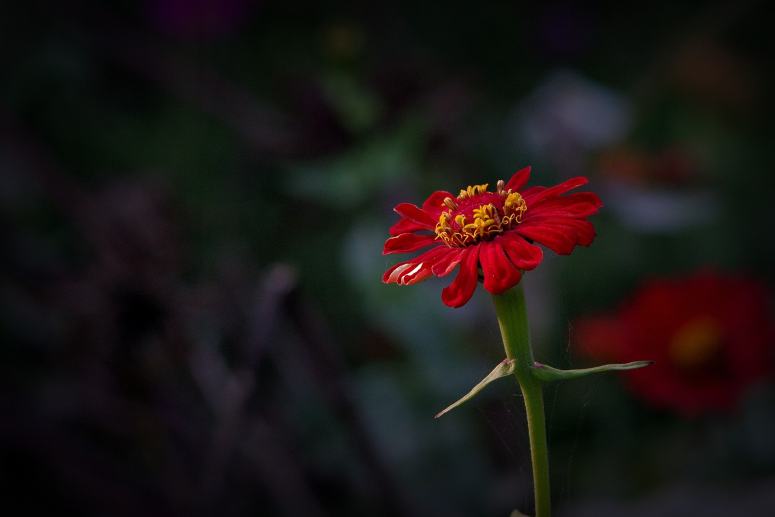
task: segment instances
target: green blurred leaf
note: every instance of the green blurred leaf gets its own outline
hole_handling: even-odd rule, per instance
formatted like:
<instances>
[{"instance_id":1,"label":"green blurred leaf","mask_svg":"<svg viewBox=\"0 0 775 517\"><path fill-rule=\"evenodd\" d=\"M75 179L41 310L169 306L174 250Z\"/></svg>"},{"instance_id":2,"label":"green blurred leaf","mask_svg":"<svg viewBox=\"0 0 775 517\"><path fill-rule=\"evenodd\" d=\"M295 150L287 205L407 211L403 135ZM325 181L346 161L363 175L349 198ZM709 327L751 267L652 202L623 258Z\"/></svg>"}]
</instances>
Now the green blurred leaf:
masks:
<instances>
[{"instance_id":1,"label":"green blurred leaf","mask_svg":"<svg viewBox=\"0 0 775 517\"><path fill-rule=\"evenodd\" d=\"M382 107L378 98L373 92L369 90L354 77L340 73L333 73L323 78L322 84L329 100L347 128L354 132L359 133L371 129L376 123L382 111Z\"/></svg>"},{"instance_id":2,"label":"green blurred leaf","mask_svg":"<svg viewBox=\"0 0 775 517\"><path fill-rule=\"evenodd\" d=\"M409 120L393 131L365 140L345 152L322 161L294 166L289 170L287 189L292 195L313 200L340 209L351 209L366 200L372 198L389 183L394 183L417 174L419 170L419 152L424 142L425 132L423 125L415 120Z\"/></svg>"}]
</instances>

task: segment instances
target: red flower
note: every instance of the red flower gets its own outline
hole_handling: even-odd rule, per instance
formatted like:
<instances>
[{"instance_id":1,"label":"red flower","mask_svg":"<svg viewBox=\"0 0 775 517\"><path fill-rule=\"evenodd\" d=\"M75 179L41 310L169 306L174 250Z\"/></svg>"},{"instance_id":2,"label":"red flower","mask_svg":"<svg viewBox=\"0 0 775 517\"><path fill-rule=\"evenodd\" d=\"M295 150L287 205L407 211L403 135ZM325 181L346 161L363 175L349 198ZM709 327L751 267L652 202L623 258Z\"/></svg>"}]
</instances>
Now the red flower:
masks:
<instances>
[{"instance_id":1,"label":"red flower","mask_svg":"<svg viewBox=\"0 0 775 517\"><path fill-rule=\"evenodd\" d=\"M467 187L457 196L445 191L436 191L427 198L421 208L409 203L401 203L394 209L402 218L390 228L391 237L385 242L383 254L412 252L430 246L431 248L413 259L393 265L383 274L383 282L410 285L426 279L432 274L439 277L447 276L460 264L460 269L454 281L442 291L442 300L450 307L460 307L470 299L476 287L481 266L485 290L498 295L519 283L523 270L532 270L542 261L543 251L532 242L542 244L560 254L570 254L576 245L589 245L596 235L592 224L584 219L597 212L602 204L595 194L587 192L575 193L563 196L568 191L586 184L588 180L582 177L573 178L550 188L537 186L522 190L530 175L530 166L515 173L507 183L499 179L495 192L489 192L486 184Z\"/></svg>"},{"instance_id":2,"label":"red flower","mask_svg":"<svg viewBox=\"0 0 775 517\"><path fill-rule=\"evenodd\" d=\"M576 326L576 342L580 352L596 360L620 362L646 358L657 360L652 367L632 371L627 377L630 388L639 396L656 406L671 409L687 416L714 410L732 408L751 384L771 371L775 328L769 316L767 294L762 286L750 280L704 272L685 279L652 281L641 288L615 315L583 319Z\"/></svg>"}]
</instances>

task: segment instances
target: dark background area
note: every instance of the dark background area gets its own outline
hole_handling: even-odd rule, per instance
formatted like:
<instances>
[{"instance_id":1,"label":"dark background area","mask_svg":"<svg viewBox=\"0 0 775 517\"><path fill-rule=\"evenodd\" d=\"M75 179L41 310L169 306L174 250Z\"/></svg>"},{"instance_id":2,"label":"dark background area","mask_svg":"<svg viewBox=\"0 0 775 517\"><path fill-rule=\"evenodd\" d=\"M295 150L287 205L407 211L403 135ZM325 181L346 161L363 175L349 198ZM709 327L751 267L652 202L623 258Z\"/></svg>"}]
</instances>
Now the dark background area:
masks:
<instances>
[{"instance_id":1,"label":"dark background area","mask_svg":"<svg viewBox=\"0 0 775 517\"><path fill-rule=\"evenodd\" d=\"M534 184L548 185L582 174L606 205L594 221L598 240L567 258L552 255L525 278L536 356L559 367L595 363L576 350L576 327L598 314L614 318L655 278L686 279L699 273L746 279L754 291L734 325L747 329L747 338L717 340L727 357L751 356L755 340L761 372L735 376L728 389L741 392L728 407L688 412L650 402L624 374L578 380L547 388L553 495L558 515L772 515L775 511L775 395L772 374L773 198L772 20L766 2L661 2L636 5L568 2L486 3L375 2L348 8L320 3L235 0L150 0L139 2L26 2L2 6L0 18L0 475L6 508L91 515L402 515L487 516L530 511L532 495L524 413L515 384L503 380L440 421L432 416L476 384L503 356L491 301L481 288L463 309L448 309L438 298L445 281L433 280L406 289L380 283L381 272L399 259L380 255L397 202L421 202L430 191L496 181L531 163ZM675 335L654 335L653 346L635 350L645 358L677 341ZM667 297L664 303L674 314L687 304Z\"/></svg>"}]
</instances>

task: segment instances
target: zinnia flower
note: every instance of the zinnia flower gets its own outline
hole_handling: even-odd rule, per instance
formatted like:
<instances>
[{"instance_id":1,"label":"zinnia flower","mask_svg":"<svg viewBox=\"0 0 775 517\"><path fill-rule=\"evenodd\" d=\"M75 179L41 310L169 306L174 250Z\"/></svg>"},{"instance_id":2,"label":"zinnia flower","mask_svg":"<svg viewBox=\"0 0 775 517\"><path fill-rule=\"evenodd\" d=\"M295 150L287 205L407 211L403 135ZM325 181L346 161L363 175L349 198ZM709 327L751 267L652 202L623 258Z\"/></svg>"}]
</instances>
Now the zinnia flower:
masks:
<instances>
[{"instance_id":1,"label":"zinnia flower","mask_svg":"<svg viewBox=\"0 0 775 517\"><path fill-rule=\"evenodd\" d=\"M480 267L485 289L494 294L500 294L519 283L523 271L535 269L543 258L543 252L534 242L545 246L559 254L569 255L577 245L590 245L595 236L594 226L585 219L598 211L603 204L595 194L587 192L562 195L587 183L584 177L573 178L553 187L536 186L522 190L530 177L530 166L514 174L508 182L498 181L494 192L489 192L487 184L469 186L456 196L446 191L436 191L427 198L421 207L408 203L401 203L394 209L402 218L390 228L390 237L384 244L383 254L414 252L427 247L431 248L413 259L395 264L384 273L382 282L412 285L433 275L440 277L448 275L460 264L460 269L454 281L442 291L442 300L447 306L460 307L471 298L478 282Z\"/></svg>"},{"instance_id":2,"label":"zinnia flower","mask_svg":"<svg viewBox=\"0 0 775 517\"><path fill-rule=\"evenodd\" d=\"M577 348L582 354L597 360L624 362L645 357L656 360L652 367L633 371L625 378L633 392L655 406L670 409L687 416L734 407L749 386L771 371L775 330L768 311L768 297L764 288L752 280L703 272L688 278L670 280L662 279L649 282L637 291L614 315L586 318L576 323L575 340Z\"/></svg>"}]
</instances>

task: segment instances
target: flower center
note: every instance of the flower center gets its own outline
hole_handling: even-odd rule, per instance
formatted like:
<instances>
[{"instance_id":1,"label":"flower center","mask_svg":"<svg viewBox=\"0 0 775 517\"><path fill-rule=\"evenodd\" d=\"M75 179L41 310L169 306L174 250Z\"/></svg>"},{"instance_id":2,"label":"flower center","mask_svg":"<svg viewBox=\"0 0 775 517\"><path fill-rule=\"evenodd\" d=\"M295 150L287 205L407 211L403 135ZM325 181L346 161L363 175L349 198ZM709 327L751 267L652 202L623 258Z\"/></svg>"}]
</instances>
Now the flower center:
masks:
<instances>
[{"instance_id":1,"label":"flower center","mask_svg":"<svg viewBox=\"0 0 775 517\"><path fill-rule=\"evenodd\" d=\"M448 197L444 199L444 205L447 209L440 214L435 230L437 237L450 247L464 247L501 233L522 221L524 213L527 209L526 202L519 193L504 190L504 180L498 180L496 192L487 192L487 184L468 186L454 199Z\"/></svg>"},{"instance_id":2,"label":"flower center","mask_svg":"<svg viewBox=\"0 0 775 517\"><path fill-rule=\"evenodd\" d=\"M673 337L670 344L669 355L674 364L685 369L696 369L704 366L712 362L720 348L722 343L722 338L720 330L712 318L708 317L701 317L690 321L681 327Z\"/></svg>"}]
</instances>

